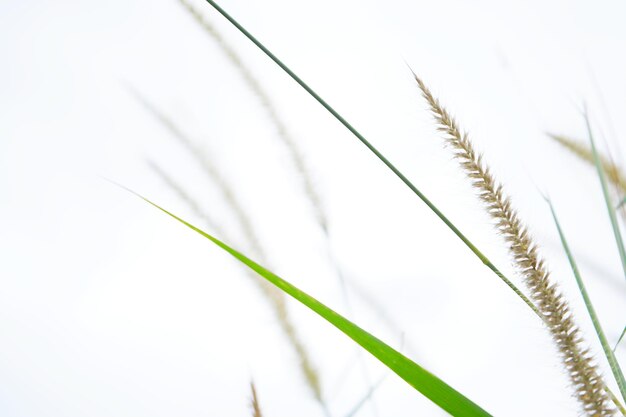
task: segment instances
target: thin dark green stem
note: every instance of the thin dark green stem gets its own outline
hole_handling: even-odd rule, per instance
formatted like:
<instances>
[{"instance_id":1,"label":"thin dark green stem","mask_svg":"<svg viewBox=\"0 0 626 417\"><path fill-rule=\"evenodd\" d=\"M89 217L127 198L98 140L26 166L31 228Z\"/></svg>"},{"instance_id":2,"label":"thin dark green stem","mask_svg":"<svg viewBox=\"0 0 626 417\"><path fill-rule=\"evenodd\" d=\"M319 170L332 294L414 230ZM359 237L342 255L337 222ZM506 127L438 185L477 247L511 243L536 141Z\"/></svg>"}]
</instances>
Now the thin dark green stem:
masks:
<instances>
[{"instance_id":1,"label":"thin dark green stem","mask_svg":"<svg viewBox=\"0 0 626 417\"><path fill-rule=\"evenodd\" d=\"M543 316L532 302L507 278L498 269L445 215L400 171L360 133L332 107L320 96L249 32L224 10L214 0L206 0L210 5L234 26L284 71L330 113L344 126L382 162L415 194L442 220L468 248L512 290L543 320Z\"/></svg>"}]
</instances>

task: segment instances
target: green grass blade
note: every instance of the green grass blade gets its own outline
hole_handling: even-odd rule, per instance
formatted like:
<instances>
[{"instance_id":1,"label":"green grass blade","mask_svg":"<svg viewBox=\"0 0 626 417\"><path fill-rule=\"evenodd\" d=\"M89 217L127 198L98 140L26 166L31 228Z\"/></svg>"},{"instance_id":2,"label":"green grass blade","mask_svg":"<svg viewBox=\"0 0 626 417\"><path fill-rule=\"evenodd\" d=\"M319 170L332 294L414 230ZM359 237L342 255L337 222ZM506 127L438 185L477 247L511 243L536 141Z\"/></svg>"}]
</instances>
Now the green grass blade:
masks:
<instances>
[{"instance_id":1,"label":"green grass blade","mask_svg":"<svg viewBox=\"0 0 626 417\"><path fill-rule=\"evenodd\" d=\"M612 350L613 350L614 353L615 351L624 337L624 336L626 333L626 326L625 326L618 340Z\"/></svg>"},{"instance_id":2,"label":"green grass blade","mask_svg":"<svg viewBox=\"0 0 626 417\"><path fill-rule=\"evenodd\" d=\"M543 320L543 316L532 302L463 234L412 182L381 153L358 131L319 95L267 48L213 0L204 0L208 3L234 26L256 46L284 71L309 94L345 127L383 163L415 194L454 232L457 237L523 301L532 309L539 318Z\"/></svg>"},{"instance_id":3,"label":"green grass blade","mask_svg":"<svg viewBox=\"0 0 626 417\"><path fill-rule=\"evenodd\" d=\"M602 190L606 205L619 253L625 278L626 278L626 251L620 229L617 220L613 204L609 193L604 171L602 168L600 158L596 148L591 126L586 110L584 115L589 138L590 141L596 167L600 181Z\"/></svg>"},{"instance_id":4,"label":"green grass blade","mask_svg":"<svg viewBox=\"0 0 626 417\"><path fill-rule=\"evenodd\" d=\"M569 261L573 273L580 292L583 298L586 307L603 350L619 388L624 401L626 401L626 382L621 368L609 344L599 320L592 302L581 276L576 262L570 249L551 201L547 200L565 252Z\"/></svg>"},{"instance_id":5,"label":"green grass blade","mask_svg":"<svg viewBox=\"0 0 626 417\"><path fill-rule=\"evenodd\" d=\"M333 325L374 356L409 384L444 410L453 416L472 417L482 417L491 416L487 412L437 377L386 344L315 299L291 284L219 240L173 214L147 199L133 192L137 196L196 232L208 239L271 283L312 310Z\"/></svg>"}]
</instances>

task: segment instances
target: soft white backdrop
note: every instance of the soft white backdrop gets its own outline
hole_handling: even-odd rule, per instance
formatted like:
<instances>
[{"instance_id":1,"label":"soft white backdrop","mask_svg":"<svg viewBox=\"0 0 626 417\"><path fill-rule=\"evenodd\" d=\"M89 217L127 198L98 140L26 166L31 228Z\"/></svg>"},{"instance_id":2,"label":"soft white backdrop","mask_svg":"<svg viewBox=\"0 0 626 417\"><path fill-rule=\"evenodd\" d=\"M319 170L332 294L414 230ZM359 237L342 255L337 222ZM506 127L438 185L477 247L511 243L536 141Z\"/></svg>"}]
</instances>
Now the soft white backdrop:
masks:
<instances>
[{"instance_id":1,"label":"soft white backdrop","mask_svg":"<svg viewBox=\"0 0 626 417\"><path fill-rule=\"evenodd\" d=\"M181 182L227 228L234 220L193 160L126 90L129 83L182 126L214 159L251 213L275 271L337 310L349 314L327 257L326 242L318 229L287 154L265 112L223 53L175 0L75 1L0 0L0 414L4 416L248 416L249 380L255 378L265 416L322 416L300 376L296 361L263 298L237 264L211 244L104 179L112 179L130 187L191 220L201 222L147 166L146 159L156 161ZM443 144L404 62L412 66L469 131L540 243L556 279L561 283L596 354L600 353L540 191L550 193L577 256L611 343L626 323L626 289L597 179L592 170L551 143L542 132L549 130L584 139L584 124L577 108L587 101L601 145L622 162L626 103L626 3L619 1L330 1L302 2L225 0L222 5L308 82L399 166L471 239L517 282L501 242ZM205 3L195 3L241 55L266 88L305 155L329 217L331 249L350 278L382 304L405 336L389 329L371 308L354 294L351 319L409 355L497 416L578 416L578 411L547 333L525 306L459 242L445 226L353 137ZM353 343L295 302L288 304L318 368L333 417L345 415L367 390ZM360 416L444 415L435 406L391 374L376 393L376 407L364 406ZM372 380L386 374L385 368L363 354ZM611 375L600 355L597 359L610 381Z\"/></svg>"}]
</instances>

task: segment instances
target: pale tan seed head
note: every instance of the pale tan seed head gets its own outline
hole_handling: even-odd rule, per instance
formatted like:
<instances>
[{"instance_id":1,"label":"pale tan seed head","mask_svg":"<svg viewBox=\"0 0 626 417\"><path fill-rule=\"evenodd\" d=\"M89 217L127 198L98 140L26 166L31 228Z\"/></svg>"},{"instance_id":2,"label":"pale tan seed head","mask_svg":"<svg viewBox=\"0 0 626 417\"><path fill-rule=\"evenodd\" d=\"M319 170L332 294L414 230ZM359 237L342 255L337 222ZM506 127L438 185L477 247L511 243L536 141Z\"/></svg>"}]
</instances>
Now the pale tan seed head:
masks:
<instances>
[{"instance_id":1,"label":"pale tan seed head","mask_svg":"<svg viewBox=\"0 0 626 417\"><path fill-rule=\"evenodd\" d=\"M596 417L615 415L606 390L606 386L589 352L584 346L582 335L573 320L572 314L567 302L552 280L544 262L538 253L537 247L526 228L521 222L508 197L504 194L502 186L497 182L483 160L481 155L475 150L466 133L461 130L457 123L419 77L414 76L419 88L438 124L438 129L444 136L446 143L452 148L454 156L458 161L484 205L498 232L505 240L514 265L523 278L532 298L542 314L561 357L562 363L569 377L574 393L586 415Z\"/></svg>"}]
</instances>

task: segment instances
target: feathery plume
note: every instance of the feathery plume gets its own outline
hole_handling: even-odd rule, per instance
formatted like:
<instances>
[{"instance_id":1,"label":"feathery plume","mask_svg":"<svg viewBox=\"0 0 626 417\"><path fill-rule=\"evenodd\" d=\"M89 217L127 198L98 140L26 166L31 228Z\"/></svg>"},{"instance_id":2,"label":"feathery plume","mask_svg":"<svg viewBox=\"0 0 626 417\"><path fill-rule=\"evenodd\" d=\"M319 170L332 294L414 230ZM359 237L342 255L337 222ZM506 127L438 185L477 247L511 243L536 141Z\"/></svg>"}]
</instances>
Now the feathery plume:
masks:
<instances>
[{"instance_id":1,"label":"feathery plume","mask_svg":"<svg viewBox=\"0 0 626 417\"><path fill-rule=\"evenodd\" d=\"M469 140L467 133L461 131L455 120L433 95L421 79L413 74L420 90L428 103L438 125L438 131L444 134L446 142L453 150L454 155L484 204L488 213L495 223L498 233L504 237L515 266L524 279L532 298L538 307L557 347L564 367L568 374L576 396L587 416L597 417L614 415L615 410L611 407L605 384L588 350L584 346L582 335L574 322L573 315L565 299L551 279L543 259L539 255L537 246L533 241L527 229L521 222L509 199L504 193L502 186L497 182Z\"/></svg>"}]
</instances>

